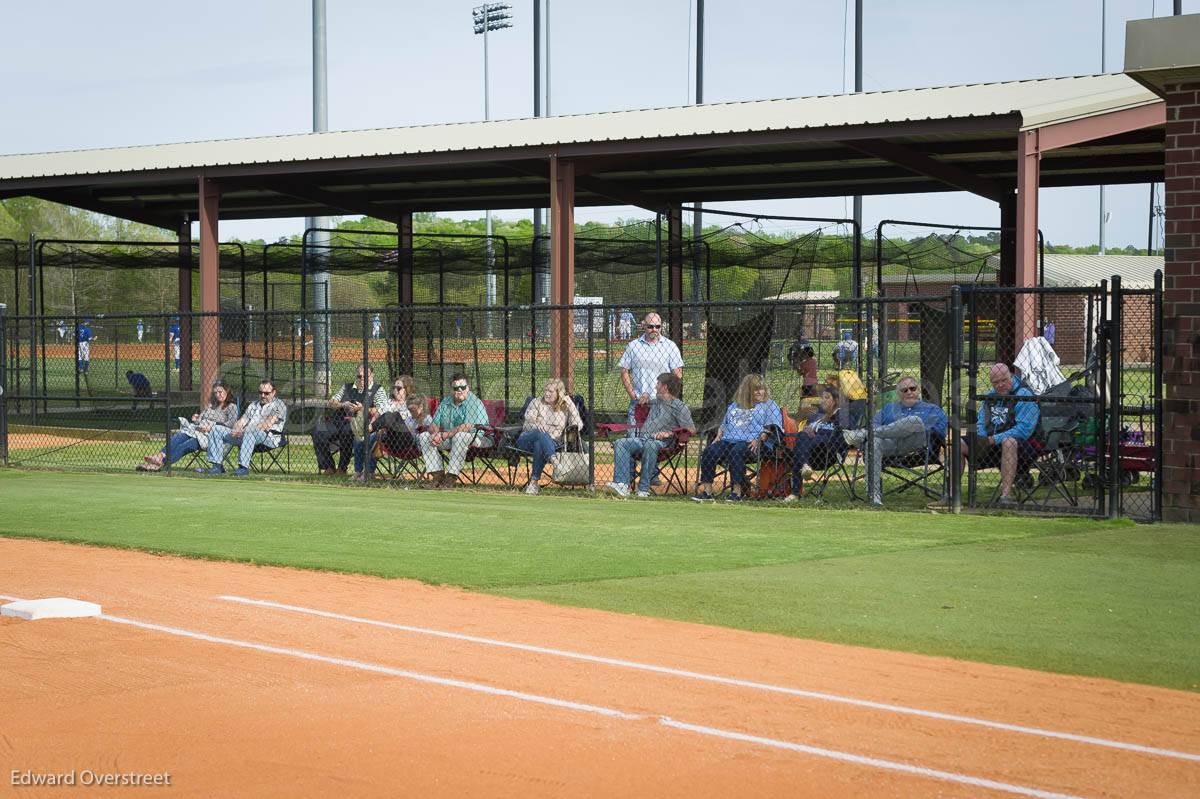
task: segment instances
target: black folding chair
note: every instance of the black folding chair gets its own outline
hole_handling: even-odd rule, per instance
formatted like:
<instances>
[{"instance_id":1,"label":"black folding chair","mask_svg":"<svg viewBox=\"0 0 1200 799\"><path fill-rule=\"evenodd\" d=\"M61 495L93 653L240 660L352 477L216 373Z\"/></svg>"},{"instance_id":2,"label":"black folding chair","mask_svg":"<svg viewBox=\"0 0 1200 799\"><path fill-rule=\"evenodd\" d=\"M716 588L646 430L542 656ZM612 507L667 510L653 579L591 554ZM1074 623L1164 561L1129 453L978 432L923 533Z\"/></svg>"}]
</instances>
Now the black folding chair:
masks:
<instances>
[{"instance_id":1,"label":"black folding chair","mask_svg":"<svg viewBox=\"0 0 1200 799\"><path fill-rule=\"evenodd\" d=\"M913 488L919 489L928 498L936 500L942 497L945 480L938 480L939 488L930 488L930 479L945 474L945 464L943 458L944 440L931 430L928 434L926 446L922 450L881 458L881 475L892 477L897 482L884 491L884 495L899 494Z\"/></svg>"}]
</instances>

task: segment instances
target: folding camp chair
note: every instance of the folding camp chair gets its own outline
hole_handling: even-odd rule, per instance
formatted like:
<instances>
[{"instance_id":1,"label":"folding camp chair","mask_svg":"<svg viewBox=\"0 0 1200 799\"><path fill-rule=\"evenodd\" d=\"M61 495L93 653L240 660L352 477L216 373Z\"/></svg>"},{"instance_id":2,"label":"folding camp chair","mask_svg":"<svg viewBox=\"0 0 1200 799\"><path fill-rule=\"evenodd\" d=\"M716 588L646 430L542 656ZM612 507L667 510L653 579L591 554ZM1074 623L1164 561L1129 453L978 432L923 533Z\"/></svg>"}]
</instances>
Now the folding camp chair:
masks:
<instances>
[{"instance_id":1,"label":"folding camp chair","mask_svg":"<svg viewBox=\"0 0 1200 799\"><path fill-rule=\"evenodd\" d=\"M394 480L410 477L418 482L423 476L424 472L423 453L415 441L401 444L397 442L398 438L385 434L378 437L376 444L376 473L381 472ZM438 401L435 397L425 397L426 411L431 415L436 412ZM424 428L418 427L418 433Z\"/></svg>"},{"instance_id":2,"label":"folding camp chair","mask_svg":"<svg viewBox=\"0 0 1200 799\"><path fill-rule=\"evenodd\" d=\"M523 429L523 420L530 404L535 399L530 396L523 403L519 418L522 422L504 426L505 439L504 448L508 456L508 481L510 486L517 487L526 484L532 475L532 463L533 453L519 448L515 444ZM582 429L572 425L564 429L563 433L555 443L557 452L585 452L584 437L589 430L591 420L582 395L571 395L583 425ZM524 466L524 479L517 479L520 474Z\"/></svg>"},{"instance_id":3,"label":"folding camp chair","mask_svg":"<svg viewBox=\"0 0 1200 799\"><path fill-rule=\"evenodd\" d=\"M899 482L883 491L884 495L900 494L912 488L919 488L929 499L941 499L944 480L936 481L937 488L930 488L930 479L942 474L944 478L945 467L943 456L944 441L935 433L930 431L926 445L922 450L881 458L881 471L883 475L892 477Z\"/></svg>"},{"instance_id":4,"label":"folding camp chair","mask_svg":"<svg viewBox=\"0 0 1200 799\"><path fill-rule=\"evenodd\" d=\"M861 452L855 447L830 449L826 448L815 449L809 464L814 471L815 479L812 480L810 491L814 497L821 499L831 482L841 485L850 500L861 500L865 498L857 492L857 483L865 479L865 475L860 473ZM847 464L852 458L853 464Z\"/></svg>"},{"instance_id":5,"label":"folding camp chair","mask_svg":"<svg viewBox=\"0 0 1200 799\"><path fill-rule=\"evenodd\" d=\"M683 428L672 430L673 438L658 451L656 462L658 477L661 481L662 493L668 493L673 490L683 494L688 494L688 446L692 432ZM613 439L627 434L631 428L627 423L599 423L595 425L597 436L606 439ZM635 430L639 429L648 417L650 405L637 405L634 412ZM637 482L640 463L635 462L630 485L635 486Z\"/></svg>"},{"instance_id":6,"label":"folding camp chair","mask_svg":"<svg viewBox=\"0 0 1200 799\"><path fill-rule=\"evenodd\" d=\"M275 447L268 447L261 443L256 445L252 454L250 464L250 471L265 474L275 472L281 474L287 474L290 470L290 452L287 447L288 440L286 435L281 435L279 445ZM223 465L227 472L231 471L237 468L239 461L234 455L235 447L240 453L240 439L228 448L225 454Z\"/></svg>"},{"instance_id":7,"label":"folding camp chair","mask_svg":"<svg viewBox=\"0 0 1200 799\"><path fill-rule=\"evenodd\" d=\"M476 432L482 434L489 443L481 446L473 444L468 450L462 476L469 485L480 485L491 475L503 486L511 486L507 472L509 457L509 434L504 426L507 408L505 400L482 400L489 420L487 425L476 425Z\"/></svg>"}]
</instances>

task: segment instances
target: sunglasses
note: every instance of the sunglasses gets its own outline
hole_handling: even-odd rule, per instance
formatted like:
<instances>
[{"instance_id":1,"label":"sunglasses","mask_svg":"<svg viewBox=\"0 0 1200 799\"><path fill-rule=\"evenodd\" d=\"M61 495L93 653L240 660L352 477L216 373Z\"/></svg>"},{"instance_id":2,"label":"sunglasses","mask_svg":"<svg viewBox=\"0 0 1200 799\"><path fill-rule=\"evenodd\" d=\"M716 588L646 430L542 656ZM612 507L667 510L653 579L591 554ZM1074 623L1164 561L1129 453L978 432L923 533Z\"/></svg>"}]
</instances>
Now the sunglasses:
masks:
<instances>
[{"instance_id":1,"label":"sunglasses","mask_svg":"<svg viewBox=\"0 0 1200 799\"><path fill-rule=\"evenodd\" d=\"M452 389L456 391L462 391L468 389L468 384L457 384L452 386Z\"/></svg>"},{"instance_id":2,"label":"sunglasses","mask_svg":"<svg viewBox=\"0 0 1200 799\"><path fill-rule=\"evenodd\" d=\"M405 386L401 384L399 384L393 386L393 390L404 390Z\"/></svg>"},{"instance_id":3,"label":"sunglasses","mask_svg":"<svg viewBox=\"0 0 1200 799\"><path fill-rule=\"evenodd\" d=\"M646 329L661 329L662 325L660 324L649 324L645 325Z\"/></svg>"},{"instance_id":4,"label":"sunglasses","mask_svg":"<svg viewBox=\"0 0 1200 799\"><path fill-rule=\"evenodd\" d=\"M275 392L271 390L266 391L260 390L260 395L265 396L267 396Z\"/></svg>"},{"instance_id":5,"label":"sunglasses","mask_svg":"<svg viewBox=\"0 0 1200 799\"><path fill-rule=\"evenodd\" d=\"M904 392L914 392L918 391L918 386L906 386L900 388L899 391Z\"/></svg>"}]
</instances>

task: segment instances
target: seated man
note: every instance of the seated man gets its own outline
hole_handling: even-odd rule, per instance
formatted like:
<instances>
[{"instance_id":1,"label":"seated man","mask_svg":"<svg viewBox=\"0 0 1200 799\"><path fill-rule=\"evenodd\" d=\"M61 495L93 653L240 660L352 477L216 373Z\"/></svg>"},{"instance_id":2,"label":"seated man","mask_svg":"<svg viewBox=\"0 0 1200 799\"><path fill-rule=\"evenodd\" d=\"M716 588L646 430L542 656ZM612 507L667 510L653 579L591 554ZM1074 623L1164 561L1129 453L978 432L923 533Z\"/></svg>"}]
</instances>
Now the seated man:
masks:
<instances>
[{"instance_id":1,"label":"seated man","mask_svg":"<svg viewBox=\"0 0 1200 799\"><path fill-rule=\"evenodd\" d=\"M132 390L134 400L132 408L137 410L137 398L148 398L152 396L152 390L150 382L145 374L131 370L127 370L126 375L126 379Z\"/></svg>"},{"instance_id":2,"label":"seated man","mask_svg":"<svg viewBox=\"0 0 1200 799\"><path fill-rule=\"evenodd\" d=\"M330 411L313 432L312 439L319 472L324 475L345 474L354 445L355 437L350 420L362 411L366 402L371 398L371 407L378 408L388 402L387 392L380 386L376 385L373 367L368 367L366 374L369 379L369 387L364 376L362 364L357 367L355 382L343 384L327 403L327 407ZM335 470L331 451L336 449L339 455L339 463Z\"/></svg>"},{"instance_id":3,"label":"seated man","mask_svg":"<svg viewBox=\"0 0 1200 799\"><path fill-rule=\"evenodd\" d=\"M456 485L469 448L473 445L486 446L490 443L485 435L476 429L476 425L487 425L489 421L482 401L470 391L467 375L457 371L451 378L452 395L439 402L432 424L416 438L423 454L426 471L434 488L450 488ZM444 469L441 451L450 451L449 460Z\"/></svg>"},{"instance_id":4,"label":"seated man","mask_svg":"<svg viewBox=\"0 0 1200 799\"><path fill-rule=\"evenodd\" d=\"M275 388L270 378L260 382L259 399L249 404L241 417L231 429L215 425L208 435L207 455L211 466L202 473L213 475L224 473L223 462L225 454L233 443L239 442L239 465L234 474L238 476L247 476L255 447L260 444L272 449L280 446L287 415L286 404L277 397Z\"/></svg>"},{"instance_id":5,"label":"seated man","mask_svg":"<svg viewBox=\"0 0 1200 799\"><path fill-rule=\"evenodd\" d=\"M877 451L884 458L911 453L923 453L932 441L944 440L948 427L948 419L944 411L938 405L922 400L919 385L915 377L906 374L897 385L899 401L887 405L874 415L872 423ZM843 431L844 439L849 445L861 448L867 437L867 429L862 428Z\"/></svg>"},{"instance_id":6,"label":"seated man","mask_svg":"<svg viewBox=\"0 0 1200 799\"><path fill-rule=\"evenodd\" d=\"M682 389L682 380L673 372L664 372L657 377L655 396L645 421L641 428L634 431L634 436L618 439L614 445L614 479L604 487L611 493L624 498L628 496L634 457L641 457L641 470L638 484L637 497L644 498L650 496L650 487L657 472L657 459L659 451L668 445L674 430L682 428L694 434L696 430L689 408L679 397Z\"/></svg>"},{"instance_id":7,"label":"seated man","mask_svg":"<svg viewBox=\"0 0 1200 799\"><path fill-rule=\"evenodd\" d=\"M1034 395L1003 363L996 363L990 369L989 378L993 388L978 409L976 429L968 432L960 446L964 457L970 458L976 469L999 466L1001 474L999 506L1011 506L1016 504L1010 495L1017 474L1027 472L1038 452L1032 441L1040 419L1040 413L1036 402L1020 402L1017 397Z\"/></svg>"}]
</instances>

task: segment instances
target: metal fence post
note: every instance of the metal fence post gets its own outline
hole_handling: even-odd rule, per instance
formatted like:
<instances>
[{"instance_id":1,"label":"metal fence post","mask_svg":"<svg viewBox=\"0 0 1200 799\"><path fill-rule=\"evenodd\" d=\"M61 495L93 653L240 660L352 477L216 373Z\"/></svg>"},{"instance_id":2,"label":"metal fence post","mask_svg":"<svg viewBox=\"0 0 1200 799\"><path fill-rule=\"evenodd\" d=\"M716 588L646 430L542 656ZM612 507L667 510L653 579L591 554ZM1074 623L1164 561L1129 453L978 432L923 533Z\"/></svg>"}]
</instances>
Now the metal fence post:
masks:
<instances>
[{"instance_id":1,"label":"metal fence post","mask_svg":"<svg viewBox=\"0 0 1200 799\"><path fill-rule=\"evenodd\" d=\"M595 360L593 326L593 306L588 304L588 318L587 322L588 336L588 367L587 371L588 389L588 402L587 406L589 414L594 418L595 414L594 401L594 368ZM594 424L585 424L588 444L589 485L593 490L595 486L595 475Z\"/></svg>"},{"instance_id":2,"label":"metal fence post","mask_svg":"<svg viewBox=\"0 0 1200 799\"><path fill-rule=\"evenodd\" d=\"M1163 494L1163 449L1162 445L1163 431L1163 362L1164 355L1163 336L1163 270L1156 270L1152 297L1154 334L1153 365L1154 439L1154 461L1157 467L1154 476L1154 485L1152 493L1152 518L1157 521L1162 520Z\"/></svg>"},{"instance_id":3,"label":"metal fence post","mask_svg":"<svg viewBox=\"0 0 1200 799\"><path fill-rule=\"evenodd\" d=\"M959 285L951 286L950 377L949 381L951 410L950 419L950 440L947 445L946 457L948 461L946 470L949 477L948 496L949 506L953 513L960 513L962 508L961 485L962 460L960 450L962 414L961 384L963 315L961 292Z\"/></svg>"},{"instance_id":4,"label":"metal fence post","mask_svg":"<svg viewBox=\"0 0 1200 799\"><path fill-rule=\"evenodd\" d=\"M169 455L169 445L171 437L171 423L172 419L170 398L171 392L171 376L173 363L171 342L169 336L163 336L164 396L165 407L164 418L164 451ZM168 317L164 315L160 321L160 328L165 331L168 325ZM169 475L172 471L172 466L169 457L165 459L166 470ZM186 343L190 346L190 340Z\"/></svg>"},{"instance_id":5,"label":"metal fence post","mask_svg":"<svg viewBox=\"0 0 1200 799\"><path fill-rule=\"evenodd\" d=\"M1122 481L1123 471L1121 467L1121 425L1123 396L1122 389L1123 356L1122 347L1122 315L1123 295L1121 289L1121 277L1115 274L1111 279L1111 306L1109 330L1110 340L1110 393L1109 466L1109 482L1110 498L1107 514L1109 519L1115 518L1122 512Z\"/></svg>"},{"instance_id":6,"label":"metal fence post","mask_svg":"<svg viewBox=\"0 0 1200 799\"><path fill-rule=\"evenodd\" d=\"M37 304L38 295L37 290L39 284L36 277L36 259L37 241L34 235L30 233L29 240L28 260L29 308L29 351L30 355L29 362L30 375L29 388L29 393L32 400L31 421L33 425L38 425L38 410L37 395L38 391L37 370L37 327L38 323Z\"/></svg>"},{"instance_id":7,"label":"metal fence post","mask_svg":"<svg viewBox=\"0 0 1200 799\"><path fill-rule=\"evenodd\" d=\"M7 377L7 329L6 304L0 302L0 462L7 466L8 460L7 392L8 388Z\"/></svg>"},{"instance_id":8,"label":"metal fence post","mask_svg":"<svg viewBox=\"0 0 1200 799\"><path fill-rule=\"evenodd\" d=\"M1099 402L1096 416L1098 421L1096 440L1098 475L1096 480L1097 508L1098 515L1107 515L1106 509L1109 498L1107 471L1109 464L1108 446L1109 436L1107 431L1109 424L1107 412L1110 381L1108 375L1110 369L1109 356L1108 304L1109 300L1108 281L1103 279L1100 284L1096 341L1097 351L1097 375Z\"/></svg>"},{"instance_id":9,"label":"metal fence post","mask_svg":"<svg viewBox=\"0 0 1200 799\"><path fill-rule=\"evenodd\" d=\"M866 458L867 495L872 506L882 506L881 465L876 437L872 420L874 415L876 400L882 387L882 372L877 375L874 369L876 339L875 334L876 325L883 308L883 303L872 303L865 299L859 299L859 319L866 317L866 371L867 407L860 422L866 429ZM881 367L883 362L880 358Z\"/></svg>"},{"instance_id":10,"label":"metal fence post","mask_svg":"<svg viewBox=\"0 0 1200 799\"><path fill-rule=\"evenodd\" d=\"M969 291L968 298L969 335L967 369L967 388L968 410L967 419L973 430L977 414L977 400L978 350L978 292ZM967 487L967 501L969 505L974 506L976 495L977 470L975 462L973 458L968 464Z\"/></svg>"}]
</instances>

